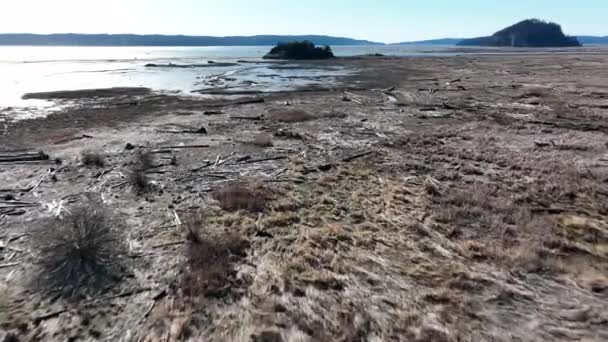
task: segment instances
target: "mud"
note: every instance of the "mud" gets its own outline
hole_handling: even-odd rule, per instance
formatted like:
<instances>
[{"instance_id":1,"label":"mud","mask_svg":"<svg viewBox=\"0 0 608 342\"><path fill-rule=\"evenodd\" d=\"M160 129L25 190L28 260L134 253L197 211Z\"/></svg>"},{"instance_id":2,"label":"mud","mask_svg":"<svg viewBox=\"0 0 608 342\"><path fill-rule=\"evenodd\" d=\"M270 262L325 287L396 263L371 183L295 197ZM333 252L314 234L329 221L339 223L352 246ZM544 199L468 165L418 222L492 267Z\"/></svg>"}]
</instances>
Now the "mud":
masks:
<instances>
[{"instance_id":1,"label":"mud","mask_svg":"<svg viewBox=\"0 0 608 342\"><path fill-rule=\"evenodd\" d=\"M125 99L90 100L43 119L9 124L0 138L4 150L44 150L54 164L35 162L22 164L0 163L0 187L5 198L0 213L0 315L2 328L24 341L89 340L116 341L598 341L608 340L608 284L607 159L608 52L600 48L576 52L447 57L345 59L331 62L359 69L337 89L303 93L257 94L258 104L233 97L206 99L152 94ZM113 286L72 299L39 291L31 285L41 270L33 230L93 198L122 222L120 233L129 250L119 257L124 268ZM264 194L260 211L232 211L215 192L231 184L248 184ZM152 190L138 195L128 177L138 164L138 153L148 151L154 157L145 171ZM80 159L83 151L95 151L104 157L103 167L85 166ZM193 248L215 242L214 253L193 253ZM191 229L197 230L201 239L192 238Z\"/></svg>"}]
</instances>

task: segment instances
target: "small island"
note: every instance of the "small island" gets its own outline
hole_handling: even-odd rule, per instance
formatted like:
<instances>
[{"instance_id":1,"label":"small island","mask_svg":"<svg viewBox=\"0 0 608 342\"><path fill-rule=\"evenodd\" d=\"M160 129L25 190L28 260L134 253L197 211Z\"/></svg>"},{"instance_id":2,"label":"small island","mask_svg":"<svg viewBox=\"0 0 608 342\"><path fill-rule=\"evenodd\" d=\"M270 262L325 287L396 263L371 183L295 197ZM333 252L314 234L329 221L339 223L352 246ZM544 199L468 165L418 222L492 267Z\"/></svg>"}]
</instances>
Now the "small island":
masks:
<instances>
[{"instance_id":1,"label":"small island","mask_svg":"<svg viewBox=\"0 0 608 342\"><path fill-rule=\"evenodd\" d=\"M263 57L265 59L274 59L297 60L304 60L327 59L335 57L330 47L326 46L316 47L315 44L310 41L293 41L295 42L279 43L274 47L273 47L270 52Z\"/></svg>"},{"instance_id":2,"label":"small island","mask_svg":"<svg viewBox=\"0 0 608 342\"><path fill-rule=\"evenodd\" d=\"M576 37L566 36L563 32L561 26L557 24L536 19L528 19L497 32L491 36L470 39L466 39L458 43L459 46L475 46L498 47L580 47L581 45Z\"/></svg>"}]
</instances>

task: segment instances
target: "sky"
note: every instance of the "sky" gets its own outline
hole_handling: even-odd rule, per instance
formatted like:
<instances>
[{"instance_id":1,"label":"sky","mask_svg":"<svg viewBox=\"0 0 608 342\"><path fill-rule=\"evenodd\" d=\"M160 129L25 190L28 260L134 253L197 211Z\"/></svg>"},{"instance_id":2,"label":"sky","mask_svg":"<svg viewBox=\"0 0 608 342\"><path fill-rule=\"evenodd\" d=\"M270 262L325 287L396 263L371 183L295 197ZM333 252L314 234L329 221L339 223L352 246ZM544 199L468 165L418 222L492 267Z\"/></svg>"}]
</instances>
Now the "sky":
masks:
<instances>
[{"instance_id":1,"label":"sky","mask_svg":"<svg viewBox=\"0 0 608 342\"><path fill-rule=\"evenodd\" d=\"M108 0L98 1L76 0L3 0L0 18L0 33L116 33L210 35L216 36L270 34L318 34L356 38L389 43L448 37L467 38L491 34L500 29L527 18L537 18L560 23L568 35L608 35L608 0L327 0Z\"/></svg>"}]
</instances>

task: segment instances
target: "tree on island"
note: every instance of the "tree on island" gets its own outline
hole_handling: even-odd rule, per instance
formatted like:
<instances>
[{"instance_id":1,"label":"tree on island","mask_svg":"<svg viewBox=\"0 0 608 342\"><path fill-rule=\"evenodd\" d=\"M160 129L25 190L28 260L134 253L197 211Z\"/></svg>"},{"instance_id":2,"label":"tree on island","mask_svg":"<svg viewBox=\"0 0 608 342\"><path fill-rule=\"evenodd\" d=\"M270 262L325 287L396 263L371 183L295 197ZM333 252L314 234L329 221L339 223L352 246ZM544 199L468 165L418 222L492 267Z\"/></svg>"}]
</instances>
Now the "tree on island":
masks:
<instances>
[{"instance_id":1,"label":"tree on island","mask_svg":"<svg viewBox=\"0 0 608 342\"><path fill-rule=\"evenodd\" d=\"M581 46L580 42L574 37L566 36L563 32L561 26L557 24L536 19L528 19L497 32L491 36L463 40L457 45L466 46L479 46L502 47L577 47Z\"/></svg>"},{"instance_id":2,"label":"tree on island","mask_svg":"<svg viewBox=\"0 0 608 342\"><path fill-rule=\"evenodd\" d=\"M316 47L314 43L304 40L306 41L282 42L277 44L268 54L264 56L264 59L284 59L303 60L326 59L333 58L335 57L330 47L326 46Z\"/></svg>"}]
</instances>

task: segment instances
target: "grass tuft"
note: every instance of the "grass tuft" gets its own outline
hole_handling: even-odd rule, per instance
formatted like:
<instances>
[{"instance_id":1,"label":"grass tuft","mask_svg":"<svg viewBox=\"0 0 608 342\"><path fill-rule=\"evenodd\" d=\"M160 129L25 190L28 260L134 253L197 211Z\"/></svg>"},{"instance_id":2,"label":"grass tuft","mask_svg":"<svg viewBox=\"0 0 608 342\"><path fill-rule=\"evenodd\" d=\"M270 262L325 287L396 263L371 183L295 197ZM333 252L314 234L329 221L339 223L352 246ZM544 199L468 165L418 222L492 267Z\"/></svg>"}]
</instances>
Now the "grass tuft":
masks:
<instances>
[{"instance_id":1,"label":"grass tuft","mask_svg":"<svg viewBox=\"0 0 608 342\"><path fill-rule=\"evenodd\" d=\"M260 184L241 182L236 181L226 184L219 188L213 191L211 195L214 200L218 201L221 208L227 211L236 211L243 210L251 212L261 212L265 210L271 195L271 190Z\"/></svg>"},{"instance_id":2,"label":"grass tuft","mask_svg":"<svg viewBox=\"0 0 608 342\"><path fill-rule=\"evenodd\" d=\"M268 135L264 134L258 134L260 135L255 136L251 143L253 145L259 147L266 148L271 147L273 146L272 137Z\"/></svg>"},{"instance_id":3,"label":"grass tuft","mask_svg":"<svg viewBox=\"0 0 608 342\"><path fill-rule=\"evenodd\" d=\"M270 118L275 121L290 123L302 122L309 121L315 119L313 115L303 110L277 110L270 112Z\"/></svg>"},{"instance_id":4,"label":"grass tuft","mask_svg":"<svg viewBox=\"0 0 608 342\"><path fill-rule=\"evenodd\" d=\"M105 160L104 156L97 152L89 151L83 151L81 157L81 161L83 165L88 166L93 166L101 168L105 166Z\"/></svg>"},{"instance_id":5,"label":"grass tuft","mask_svg":"<svg viewBox=\"0 0 608 342\"><path fill-rule=\"evenodd\" d=\"M193 300L204 298L221 298L230 294L232 287L236 287L236 272L234 268L235 263L246 256L249 246L249 242L236 233L215 231L206 226L203 213L197 213L185 221L187 243L186 256L187 261L185 271L181 280L181 289L184 296Z\"/></svg>"},{"instance_id":6,"label":"grass tuft","mask_svg":"<svg viewBox=\"0 0 608 342\"><path fill-rule=\"evenodd\" d=\"M41 283L53 289L71 290L88 289L100 289L115 280L114 272L119 263L122 247L119 236L107 211L92 203L72 211L71 215L61 220L54 220L43 229L36 232L37 249L40 254L40 266L39 279Z\"/></svg>"},{"instance_id":7,"label":"grass tuft","mask_svg":"<svg viewBox=\"0 0 608 342\"><path fill-rule=\"evenodd\" d=\"M129 174L129 181L133 188L137 194L144 194L149 193L152 189L152 185L146 172L154 166L154 160L153 155L149 152L145 152L139 151L136 156L135 164L133 168Z\"/></svg>"}]
</instances>

